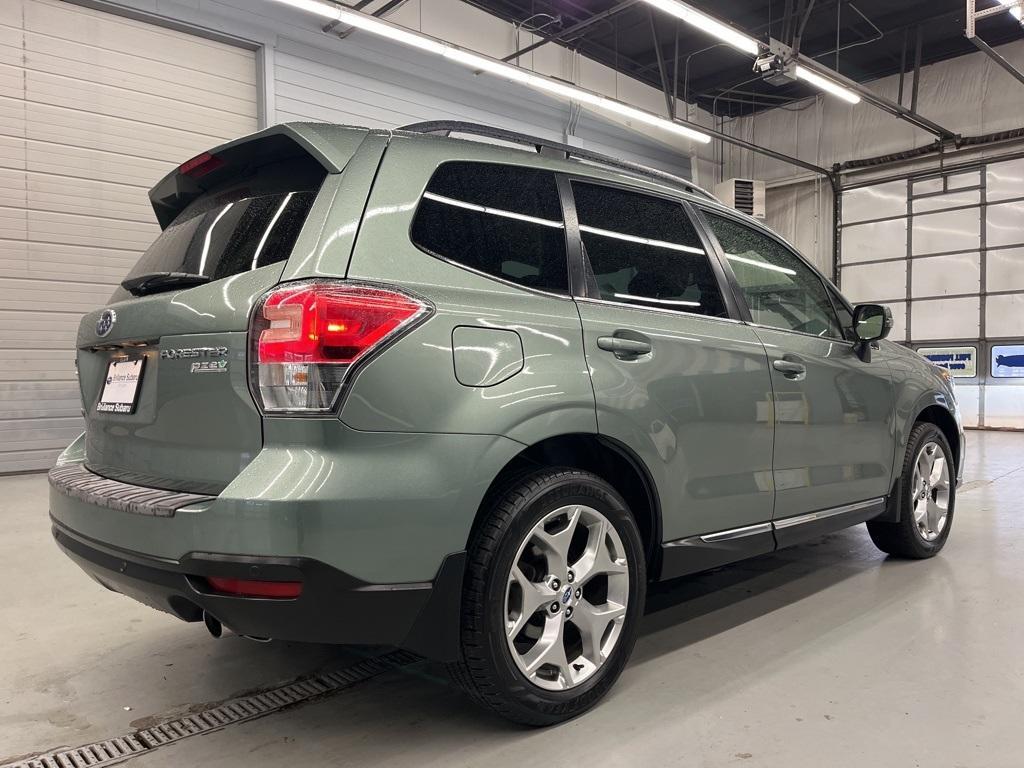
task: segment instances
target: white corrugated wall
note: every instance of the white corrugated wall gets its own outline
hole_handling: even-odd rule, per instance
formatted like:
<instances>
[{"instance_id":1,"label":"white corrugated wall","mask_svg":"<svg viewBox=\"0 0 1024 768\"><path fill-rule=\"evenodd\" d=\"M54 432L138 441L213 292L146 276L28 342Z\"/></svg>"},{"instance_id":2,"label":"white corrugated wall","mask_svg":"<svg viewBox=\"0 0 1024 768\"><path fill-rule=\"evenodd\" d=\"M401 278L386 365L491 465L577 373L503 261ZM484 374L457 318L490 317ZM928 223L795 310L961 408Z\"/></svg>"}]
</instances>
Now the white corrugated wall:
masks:
<instances>
[{"instance_id":1,"label":"white corrugated wall","mask_svg":"<svg viewBox=\"0 0 1024 768\"><path fill-rule=\"evenodd\" d=\"M257 129L256 55L250 50L90 9L51 0L1 0L0 5L0 473L45 468L81 428L80 405L73 361L75 333L81 314L104 304L116 285L159 231L146 195L148 188L177 164L214 144Z\"/></svg>"}]
</instances>

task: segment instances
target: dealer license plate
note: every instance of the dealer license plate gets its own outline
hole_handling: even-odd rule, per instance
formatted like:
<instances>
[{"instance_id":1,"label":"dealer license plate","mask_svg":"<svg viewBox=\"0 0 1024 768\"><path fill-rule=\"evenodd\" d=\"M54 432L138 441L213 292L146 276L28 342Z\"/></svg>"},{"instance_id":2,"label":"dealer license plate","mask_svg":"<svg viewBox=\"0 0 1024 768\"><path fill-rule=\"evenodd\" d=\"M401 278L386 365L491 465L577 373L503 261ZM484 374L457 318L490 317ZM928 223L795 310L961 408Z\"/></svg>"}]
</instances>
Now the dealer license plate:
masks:
<instances>
[{"instance_id":1,"label":"dealer license plate","mask_svg":"<svg viewBox=\"0 0 1024 768\"><path fill-rule=\"evenodd\" d=\"M96 407L96 412L123 414L130 414L134 412L136 406L145 360L144 356L136 359L117 360L110 362L101 395Z\"/></svg>"}]
</instances>

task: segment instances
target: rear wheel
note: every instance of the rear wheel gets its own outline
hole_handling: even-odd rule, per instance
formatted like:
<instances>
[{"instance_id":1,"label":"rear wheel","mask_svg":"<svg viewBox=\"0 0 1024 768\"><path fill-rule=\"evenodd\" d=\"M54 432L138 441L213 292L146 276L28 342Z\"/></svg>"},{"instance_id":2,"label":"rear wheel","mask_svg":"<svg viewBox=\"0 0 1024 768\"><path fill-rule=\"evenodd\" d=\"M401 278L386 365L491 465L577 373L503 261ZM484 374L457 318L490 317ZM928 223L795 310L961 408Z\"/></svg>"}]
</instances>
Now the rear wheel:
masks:
<instances>
[{"instance_id":1,"label":"rear wheel","mask_svg":"<svg viewBox=\"0 0 1024 768\"><path fill-rule=\"evenodd\" d=\"M901 495L896 501L900 506L900 520L896 523L872 521L867 522L869 534L881 551L897 556L918 559L932 557L942 549L949 535L952 523L956 494L955 467L952 450L945 436L939 428L930 423L919 423L914 428L909 439L902 472Z\"/></svg>"},{"instance_id":2,"label":"rear wheel","mask_svg":"<svg viewBox=\"0 0 1024 768\"><path fill-rule=\"evenodd\" d=\"M453 675L475 698L513 721L531 725L548 725L579 715L603 697L618 677L632 650L643 605L646 577L642 544L637 527L622 498L601 478L578 469L542 470L520 478L496 494L487 518L471 542L463 604L461 661L451 666Z\"/></svg>"}]
</instances>

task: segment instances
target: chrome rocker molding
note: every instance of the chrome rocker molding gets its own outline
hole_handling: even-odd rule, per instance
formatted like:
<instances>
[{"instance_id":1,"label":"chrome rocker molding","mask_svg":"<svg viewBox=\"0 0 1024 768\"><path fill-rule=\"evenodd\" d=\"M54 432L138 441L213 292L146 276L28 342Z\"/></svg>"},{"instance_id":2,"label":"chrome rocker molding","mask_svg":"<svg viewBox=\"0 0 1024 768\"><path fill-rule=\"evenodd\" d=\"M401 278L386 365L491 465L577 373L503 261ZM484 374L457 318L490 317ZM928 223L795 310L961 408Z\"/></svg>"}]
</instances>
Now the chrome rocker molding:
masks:
<instances>
[{"instance_id":1,"label":"chrome rocker molding","mask_svg":"<svg viewBox=\"0 0 1024 768\"><path fill-rule=\"evenodd\" d=\"M874 509L885 504L885 497L878 498L856 503L828 509L788 518L784 518L778 521L773 521L772 526L777 530L825 519L836 516L856 512L870 508Z\"/></svg>"},{"instance_id":2,"label":"chrome rocker molding","mask_svg":"<svg viewBox=\"0 0 1024 768\"><path fill-rule=\"evenodd\" d=\"M662 578L672 578L698 572L769 552L812 538L836 531L876 517L885 510L886 498L881 497L772 521L682 538L662 544Z\"/></svg>"}]
</instances>

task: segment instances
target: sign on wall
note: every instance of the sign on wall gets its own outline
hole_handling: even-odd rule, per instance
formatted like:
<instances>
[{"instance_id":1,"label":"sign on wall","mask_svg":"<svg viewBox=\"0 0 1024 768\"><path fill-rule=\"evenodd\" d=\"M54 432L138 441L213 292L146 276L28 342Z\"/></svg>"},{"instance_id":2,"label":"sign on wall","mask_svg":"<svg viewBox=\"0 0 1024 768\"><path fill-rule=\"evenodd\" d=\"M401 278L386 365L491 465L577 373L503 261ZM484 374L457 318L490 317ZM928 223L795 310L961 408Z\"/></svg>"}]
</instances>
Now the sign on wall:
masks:
<instances>
[{"instance_id":1,"label":"sign on wall","mask_svg":"<svg viewBox=\"0 0 1024 768\"><path fill-rule=\"evenodd\" d=\"M973 346L952 346L950 347L924 347L917 350L919 354L938 366L948 369L954 378L974 378L977 374L977 348Z\"/></svg>"},{"instance_id":2,"label":"sign on wall","mask_svg":"<svg viewBox=\"0 0 1024 768\"><path fill-rule=\"evenodd\" d=\"M997 345L992 347L991 373L994 378L1024 378L1024 345Z\"/></svg>"}]
</instances>

